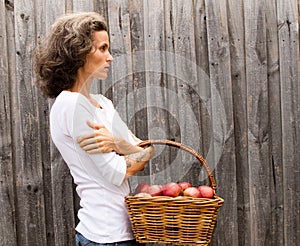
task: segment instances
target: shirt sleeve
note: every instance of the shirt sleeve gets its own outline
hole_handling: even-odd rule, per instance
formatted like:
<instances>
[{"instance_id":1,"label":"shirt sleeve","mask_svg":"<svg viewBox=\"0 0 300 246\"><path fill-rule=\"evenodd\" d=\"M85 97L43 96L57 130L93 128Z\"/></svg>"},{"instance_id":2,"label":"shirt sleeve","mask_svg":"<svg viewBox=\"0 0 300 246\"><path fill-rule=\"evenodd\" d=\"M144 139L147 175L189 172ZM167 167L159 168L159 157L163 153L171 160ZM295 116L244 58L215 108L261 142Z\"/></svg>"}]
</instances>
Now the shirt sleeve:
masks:
<instances>
[{"instance_id":1,"label":"shirt sleeve","mask_svg":"<svg viewBox=\"0 0 300 246\"><path fill-rule=\"evenodd\" d=\"M79 99L74 108L73 112L67 120L67 126L70 131L71 136L73 140L80 163L82 167L92 179L97 182L104 180L114 185L119 186L123 183L126 173L126 163L124 157L120 156L114 152L106 153L93 154L89 154L82 150L77 142L77 138L82 135L91 132L92 130L87 124L87 120L94 121L96 117L96 111L98 109L86 103L84 103Z\"/></svg>"}]
</instances>

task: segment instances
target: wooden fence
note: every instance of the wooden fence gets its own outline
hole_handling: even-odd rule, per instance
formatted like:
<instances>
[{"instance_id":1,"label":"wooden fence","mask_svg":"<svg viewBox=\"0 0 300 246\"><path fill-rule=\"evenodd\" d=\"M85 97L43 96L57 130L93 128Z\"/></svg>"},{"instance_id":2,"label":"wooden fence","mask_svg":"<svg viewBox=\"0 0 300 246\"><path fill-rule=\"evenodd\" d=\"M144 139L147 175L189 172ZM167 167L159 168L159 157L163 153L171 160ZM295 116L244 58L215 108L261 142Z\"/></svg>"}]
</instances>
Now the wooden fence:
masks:
<instances>
[{"instance_id":1,"label":"wooden fence","mask_svg":"<svg viewBox=\"0 0 300 246\"><path fill-rule=\"evenodd\" d=\"M216 193L226 200L220 211L211 245L227 246L248 245L275 245L296 246L300 243L299 114L299 0L204 0L85 0L0 0L0 43L1 47L0 88L0 152L0 245L40 246L53 245L74 245L74 231L78 201L68 169L50 140L48 116L52 101L45 100L34 85L34 75L31 68L31 53L35 45L46 32L57 17L67 12L78 11L97 11L107 19L110 28L111 50L114 60L110 77L105 81L95 83L94 90L111 98L122 117L133 131L142 139L166 138L181 142L194 148L204 156L213 170L218 187ZM131 180L132 189L141 181L156 183L185 180L195 184L206 182L205 174L198 163L181 151L166 147L158 147L158 156L144 172Z\"/></svg>"}]
</instances>

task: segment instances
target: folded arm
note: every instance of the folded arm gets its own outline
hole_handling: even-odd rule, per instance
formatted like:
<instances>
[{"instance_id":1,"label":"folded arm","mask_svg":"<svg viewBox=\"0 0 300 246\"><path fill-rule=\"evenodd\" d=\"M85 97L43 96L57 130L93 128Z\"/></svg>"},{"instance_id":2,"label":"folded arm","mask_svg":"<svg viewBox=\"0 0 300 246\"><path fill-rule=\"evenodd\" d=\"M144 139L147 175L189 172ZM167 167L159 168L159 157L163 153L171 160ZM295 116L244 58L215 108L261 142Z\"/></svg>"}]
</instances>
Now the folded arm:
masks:
<instances>
[{"instance_id":1,"label":"folded arm","mask_svg":"<svg viewBox=\"0 0 300 246\"><path fill-rule=\"evenodd\" d=\"M89 154L104 153L115 151L117 153L121 155L127 155L139 152L144 149L136 145L133 145L124 139L118 136L113 136L113 134L107 130L107 128L103 125L102 125L88 121L87 124L95 130L81 136L77 140L77 141L82 149L89 153ZM131 133L134 140L138 142L142 141L136 137Z\"/></svg>"},{"instance_id":2,"label":"folded arm","mask_svg":"<svg viewBox=\"0 0 300 246\"><path fill-rule=\"evenodd\" d=\"M119 154L124 156L127 165L125 178L128 178L134 175L138 172L143 170L147 164L149 160L153 158L155 154L155 150L153 146L150 146L146 148L143 148L136 145L133 145L122 138L117 136L113 136L105 127L106 126L93 123L88 121L87 124L95 130L84 135L80 136L77 140L81 148L90 154L106 153L114 151ZM130 132L134 140L138 143L143 140L138 139L134 134Z\"/></svg>"}]
</instances>

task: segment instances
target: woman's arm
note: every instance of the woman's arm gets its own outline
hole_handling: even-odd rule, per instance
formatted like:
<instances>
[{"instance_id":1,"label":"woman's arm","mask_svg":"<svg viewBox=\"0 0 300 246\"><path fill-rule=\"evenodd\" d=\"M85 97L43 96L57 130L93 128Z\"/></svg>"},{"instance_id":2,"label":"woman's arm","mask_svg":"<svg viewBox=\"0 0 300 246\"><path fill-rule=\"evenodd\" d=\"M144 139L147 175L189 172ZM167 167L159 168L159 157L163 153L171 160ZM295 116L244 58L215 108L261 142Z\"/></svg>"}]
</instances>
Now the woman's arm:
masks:
<instances>
[{"instance_id":1,"label":"woman's arm","mask_svg":"<svg viewBox=\"0 0 300 246\"><path fill-rule=\"evenodd\" d=\"M104 125L102 125L88 121L87 123L94 131L81 136L77 140L77 141L82 149L89 153L89 154L104 153L115 151L117 153L121 155L128 155L139 152L144 149L138 146L133 145L122 138L117 136L113 136L111 132L108 131ZM137 138L131 133L134 137L134 141L141 142L141 140Z\"/></svg>"},{"instance_id":2,"label":"woman's arm","mask_svg":"<svg viewBox=\"0 0 300 246\"><path fill-rule=\"evenodd\" d=\"M141 151L140 152L125 156L125 160L127 165L126 174L126 178L128 178L140 171L143 171L149 160L153 158L155 154L155 150L153 146L149 146Z\"/></svg>"},{"instance_id":3,"label":"woman's arm","mask_svg":"<svg viewBox=\"0 0 300 246\"><path fill-rule=\"evenodd\" d=\"M134 175L138 172L143 170L147 164L149 160L153 158L155 154L155 150L153 146L151 146L144 148L131 144L125 140L121 138L117 137L113 137L111 133L106 129L104 125L101 125L94 123L88 121L87 124L95 130L78 138L78 142L81 148L90 154L106 153L109 152L114 151L119 154L123 154L127 165L125 178L128 178ZM137 143L143 141L136 137L130 132L133 138Z\"/></svg>"}]
</instances>

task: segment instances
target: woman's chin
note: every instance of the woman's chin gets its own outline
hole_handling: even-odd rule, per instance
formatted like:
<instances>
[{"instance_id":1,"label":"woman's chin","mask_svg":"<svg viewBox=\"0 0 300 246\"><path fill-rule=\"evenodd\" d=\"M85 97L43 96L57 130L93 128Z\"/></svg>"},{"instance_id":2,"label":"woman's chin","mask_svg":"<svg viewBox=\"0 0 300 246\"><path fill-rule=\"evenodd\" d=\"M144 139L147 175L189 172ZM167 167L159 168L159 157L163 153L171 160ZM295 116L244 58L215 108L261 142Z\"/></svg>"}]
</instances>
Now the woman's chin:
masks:
<instances>
[{"instance_id":1,"label":"woman's chin","mask_svg":"<svg viewBox=\"0 0 300 246\"><path fill-rule=\"evenodd\" d=\"M109 76L105 75L101 74L102 75L94 75L93 78L100 80L104 80Z\"/></svg>"},{"instance_id":2,"label":"woman's chin","mask_svg":"<svg viewBox=\"0 0 300 246\"><path fill-rule=\"evenodd\" d=\"M95 77L100 80L105 80L108 76L108 74L106 73L102 73L100 74L101 73L97 74L96 75Z\"/></svg>"}]
</instances>

